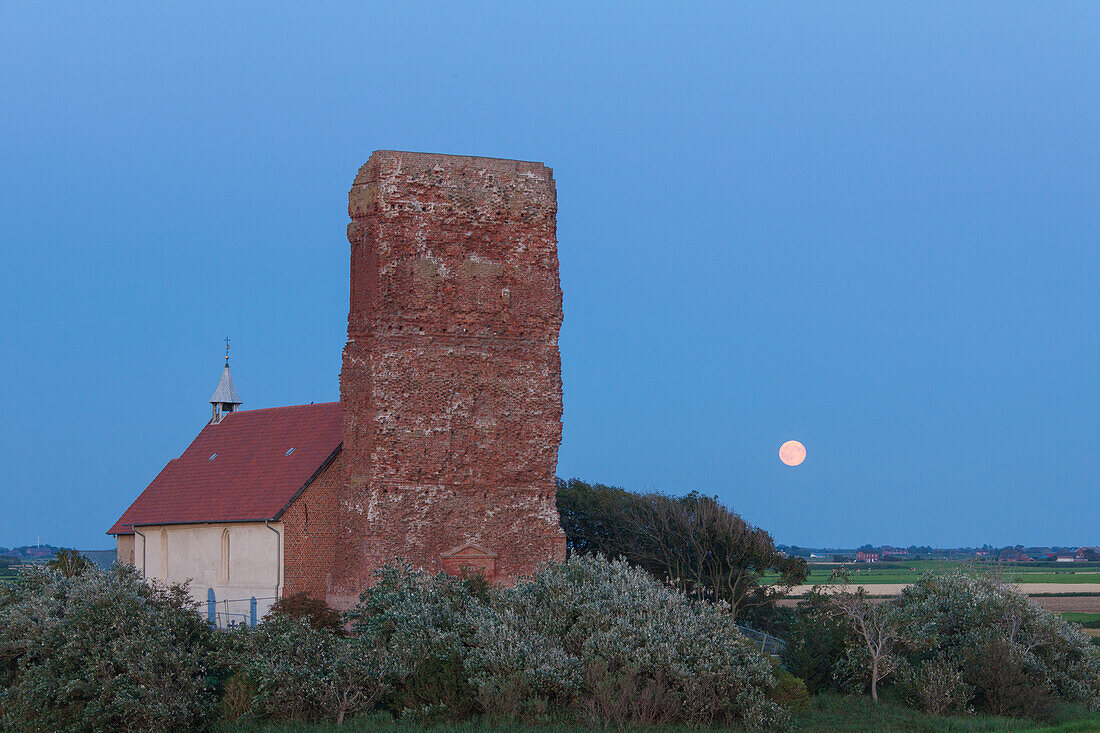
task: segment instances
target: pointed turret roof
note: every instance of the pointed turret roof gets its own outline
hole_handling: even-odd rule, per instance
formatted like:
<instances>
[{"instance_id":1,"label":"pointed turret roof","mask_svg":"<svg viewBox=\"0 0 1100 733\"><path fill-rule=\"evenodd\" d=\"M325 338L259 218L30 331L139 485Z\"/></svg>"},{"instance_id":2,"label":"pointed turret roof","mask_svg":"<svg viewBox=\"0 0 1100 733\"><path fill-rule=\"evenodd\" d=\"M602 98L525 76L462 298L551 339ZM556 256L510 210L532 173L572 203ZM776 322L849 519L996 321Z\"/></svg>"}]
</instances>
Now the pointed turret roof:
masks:
<instances>
[{"instance_id":1,"label":"pointed turret roof","mask_svg":"<svg viewBox=\"0 0 1100 733\"><path fill-rule=\"evenodd\" d=\"M230 371L229 364L227 359L220 381L214 394L210 400L211 404L231 404L236 405L243 404L233 382Z\"/></svg>"}]
</instances>

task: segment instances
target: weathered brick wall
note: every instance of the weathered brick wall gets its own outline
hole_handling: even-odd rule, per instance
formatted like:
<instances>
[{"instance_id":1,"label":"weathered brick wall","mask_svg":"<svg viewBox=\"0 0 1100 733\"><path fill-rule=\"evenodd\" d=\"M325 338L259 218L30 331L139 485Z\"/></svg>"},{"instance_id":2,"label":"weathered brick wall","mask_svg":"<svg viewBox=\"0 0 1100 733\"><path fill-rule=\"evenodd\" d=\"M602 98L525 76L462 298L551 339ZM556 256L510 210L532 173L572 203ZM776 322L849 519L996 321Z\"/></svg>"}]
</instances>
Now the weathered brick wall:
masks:
<instances>
[{"instance_id":1,"label":"weathered brick wall","mask_svg":"<svg viewBox=\"0 0 1100 733\"><path fill-rule=\"evenodd\" d=\"M349 195L349 239L352 251L351 306L340 382L345 421L341 529L347 533L334 560L337 579L329 598L350 603L376 566L400 556L431 570L441 569L445 553L473 543L479 567L490 567L495 582L508 584L546 560L564 558L565 546L556 511L554 478L561 435L562 398L558 337L562 315L556 244L556 195L551 170L541 164L496 159L379 151L360 170Z\"/></svg>"},{"instance_id":2,"label":"weathered brick wall","mask_svg":"<svg viewBox=\"0 0 1100 733\"><path fill-rule=\"evenodd\" d=\"M316 598L325 599L329 597L333 581L335 549L347 537L347 533L341 526L342 518L340 496L344 478L342 452L320 473L289 507L281 518L283 525L283 561L284 595L305 592Z\"/></svg>"}]
</instances>

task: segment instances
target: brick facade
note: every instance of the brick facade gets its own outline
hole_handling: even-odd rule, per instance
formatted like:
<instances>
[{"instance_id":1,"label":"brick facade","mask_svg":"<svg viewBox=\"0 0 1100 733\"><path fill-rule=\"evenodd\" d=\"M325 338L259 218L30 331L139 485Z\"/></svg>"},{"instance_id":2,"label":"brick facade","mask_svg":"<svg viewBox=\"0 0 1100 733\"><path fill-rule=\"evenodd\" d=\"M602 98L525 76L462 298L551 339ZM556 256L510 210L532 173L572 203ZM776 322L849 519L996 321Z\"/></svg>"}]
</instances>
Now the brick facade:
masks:
<instances>
[{"instance_id":1,"label":"brick facade","mask_svg":"<svg viewBox=\"0 0 1100 733\"><path fill-rule=\"evenodd\" d=\"M352 603L377 566L399 557L431 570L477 567L497 583L508 584L546 560L565 558L565 543L556 508L554 475L561 436L562 396L558 336L563 316L556 246L556 194L551 170L541 164L495 159L379 151L361 168L350 192L351 298L341 380L344 427L339 531L345 534L336 545L328 600L342 606Z\"/></svg>"},{"instance_id":2,"label":"brick facade","mask_svg":"<svg viewBox=\"0 0 1100 733\"><path fill-rule=\"evenodd\" d=\"M343 481L342 452L326 467L291 504L281 517L283 527L284 595L304 592L321 600L328 597L332 586L335 549L348 535L341 527L340 492Z\"/></svg>"}]
</instances>

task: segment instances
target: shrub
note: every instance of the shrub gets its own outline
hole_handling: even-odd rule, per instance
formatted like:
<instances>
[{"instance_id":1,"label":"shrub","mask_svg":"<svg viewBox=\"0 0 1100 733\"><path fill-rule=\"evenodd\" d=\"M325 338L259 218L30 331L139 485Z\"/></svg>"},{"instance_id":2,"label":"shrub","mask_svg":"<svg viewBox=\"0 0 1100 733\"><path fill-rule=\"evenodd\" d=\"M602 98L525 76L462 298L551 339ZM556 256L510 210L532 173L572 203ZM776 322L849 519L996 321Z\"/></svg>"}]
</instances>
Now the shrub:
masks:
<instances>
[{"instance_id":1,"label":"shrub","mask_svg":"<svg viewBox=\"0 0 1100 733\"><path fill-rule=\"evenodd\" d=\"M92 568L71 577L42 568L25 571L16 582L0 589L0 728L20 730L81 731L136 729L159 731L204 728L213 718L216 702L211 682L210 631L194 608L185 586L147 584L132 567L117 565L106 573Z\"/></svg>"},{"instance_id":2,"label":"shrub","mask_svg":"<svg viewBox=\"0 0 1100 733\"><path fill-rule=\"evenodd\" d=\"M974 685L976 703L980 709L994 715L1007 715L1043 719L1049 718L1057 699L1055 690L1040 668L1027 658L1019 648L1006 639L997 638L987 642L971 654L965 668L966 679Z\"/></svg>"},{"instance_id":3,"label":"shrub","mask_svg":"<svg viewBox=\"0 0 1100 733\"><path fill-rule=\"evenodd\" d=\"M384 692L389 671L384 659L356 640L342 636L328 628L314 629L306 618L296 618L276 613L256 628L243 627L227 634L222 643L222 661L234 674L226 684L223 696L223 707L239 717L247 712L260 719L313 721L327 717L341 724L346 715L370 709Z\"/></svg>"},{"instance_id":4,"label":"shrub","mask_svg":"<svg viewBox=\"0 0 1100 733\"><path fill-rule=\"evenodd\" d=\"M769 692L770 699L796 713L804 712L810 708L810 696L805 682L786 670L780 669L776 671L776 684Z\"/></svg>"},{"instance_id":5,"label":"shrub","mask_svg":"<svg viewBox=\"0 0 1100 733\"><path fill-rule=\"evenodd\" d=\"M440 719L459 719L475 714L480 708L475 688L468 681L464 663L472 631L470 618L481 611L487 598L487 586L481 577L457 578L441 573L433 575L403 563L379 569L376 584L362 593L358 605L348 615L360 644L388 660L388 677L392 690L388 701L397 713L408 709L421 716L423 722Z\"/></svg>"},{"instance_id":6,"label":"shrub","mask_svg":"<svg viewBox=\"0 0 1100 733\"><path fill-rule=\"evenodd\" d=\"M900 675L900 684L907 698L929 714L936 715L965 710L973 694L972 688L965 683L961 667L963 661L949 658L941 653L915 667L905 664Z\"/></svg>"},{"instance_id":7,"label":"shrub","mask_svg":"<svg viewBox=\"0 0 1100 733\"><path fill-rule=\"evenodd\" d=\"M662 674L648 675L635 665L627 664L613 670L601 659L597 659L586 666L582 714L591 722L598 724L612 724L618 727L628 724L651 726L664 724L679 718L683 709L683 697L675 691L667 678Z\"/></svg>"},{"instance_id":8,"label":"shrub","mask_svg":"<svg viewBox=\"0 0 1100 733\"><path fill-rule=\"evenodd\" d=\"M311 627L318 630L327 629L342 635L344 627L339 612L322 600L314 598L304 592L299 592L279 599L272 604L269 613L265 616L265 620L280 614L288 617L305 619Z\"/></svg>"},{"instance_id":9,"label":"shrub","mask_svg":"<svg viewBox=\"0 0 1100 733\"><path fill-rule=\"evenodd\" d=\"M774 681L768 661L738 631L730 614L719 604L693 601L622 561L608 561L592 555L544 566L527 581L493 596L495 612L479 614L466 666L477 688L519 675L539 698L587 712L605 722L658 722L663 715L691 724L738 722L753 727L780 726L787 718L784 710L766 697ZM674 711L669 715L649 711L659 708Z\"/></svg>"},{"instance_id":10,"label":"shrub","mask_svg":"<svg viewBox=\"0 0 1100 733\"><path fill-rule=\"evenodd\" d=\"M719 604L692 601L624 562L611 562L599 557L576 557L564 563L548 565L514 588L489 591L482 579L432 575L403 565L380 570L377 584L363 593L355 610L349 614L359 643L390 661L391 707L403 717L422 723L483 713L491 719L531 721L550 711L567 712L600 723L656 723L675 720L692 724L731 722L757 727L782 725L787 712L766 695L774 683L769 663L737 629L730 614Z\"/></svg>"},{"instance_id":11,"label":"shrub","mask_svg":"<svg viewBox=\"0 0 1100 733\"><path fill-rule=\"evenodd\" d=\"M738 617L754 606L770 605L776 597L805 580L807 569L806 560L779 552L770 534L749 524L715 498L694 492L678 498L657 493L640 494L575 479L558 482L557 505L571 554L599 554L609 558L621 558L695 598L725 601ZM778 580L767 586L761 584L764 574L778 574Z\"/></svg>"},{"instance_id":12,"label":"shrub","mask_svg":"<svg viewBox=\"0 0 1100 733\"><path fill-rule=\"evenodd\" d=\"M1042 716L1055 698L1100 708L1100 654L1077 627L1047 612L1017 591L994 580L957 573L927 575L905 590L897 602L905 645L903 653L916 675L932 675L923 668L945 658L960 663L961 684L973 690L975 704L980 710Z\"/></svg>"},{"instance_id":13,"label":"shrub","mask_svg":"<svg viewBox=\"0 0 1100 733\"><path fill-rule=\"evenodd\" d=\"M253 701L258 691L255 681L242 672L238 672L231 675L222 685L222 692L219 704L219 717L231 723L239 722L244 716L252 715Z\"/></svg>"}]
</instances>

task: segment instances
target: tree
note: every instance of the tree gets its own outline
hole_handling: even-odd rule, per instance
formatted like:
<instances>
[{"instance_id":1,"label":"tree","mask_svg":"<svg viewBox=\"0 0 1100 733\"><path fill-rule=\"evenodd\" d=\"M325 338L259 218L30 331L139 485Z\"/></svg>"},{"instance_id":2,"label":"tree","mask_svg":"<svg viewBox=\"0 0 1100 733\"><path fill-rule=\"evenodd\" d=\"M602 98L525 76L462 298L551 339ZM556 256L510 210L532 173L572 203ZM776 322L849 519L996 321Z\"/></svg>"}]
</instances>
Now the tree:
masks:
<instances>
[{"instance_id":1,"label":"tree","mask_svg":"<svg viewBox=\"0 0 1100 733\"><path fill-rule=\"evenodd\" d=\"M561 525L566 535L568 549L573 554L599 554L612 558L629 556L636 546L628 516L639 499L638 495L619 488L596 484L590 485L576 478L566 481L559 479L557 483L557 505Z\"/></svg>"},{"instance_id":2,"label":"tree","mask_svg":"<svg viewBox=\"0 0 1100 733\"><path fill-rule=\"evenodd\" d=\"M848 621L856 635L859 646L856 662L860 660L869 676L871 696L874 702L878 702L878 683L898 668L899 660L894 650L901 639L894 606L889 603L873 603L867 598L865 590L861 587L853 592L845 588L833 595L830 600L835 613Z\"/></svg>"},{"instance_id":3,"label":"tree","mask_svg":"<svg viewBox=\"0 0 1100 733\"><path fill-rule=\"evenodd\" d=\"M851 622L832 611L830 596L823 590L823 586L815 586L797 606L790 628L784 636L788 641L783 660L787 669L805 682L808 692L815 695L820 691L841 689L836 674L843 659L856 641Z\"/></svg>"},{"instance_id":4,"label":"tree","mask_svg":"<svg viewBox=\"0 0 1100 733\"><path fill-rule=\"evenodd\" d=\"M589 485L575 479L559 483L558 506L570 550L575 554L600 554L612 559L621 557L692 597L726 602L735 616L752 606L769 603L806 578L806 560L779 552L768 532L753 527L714 498L694 492L678 498L657 493L639 494L612 487ZM768 573L779 575L777 584L763 586L760 579Z\"/></svg>"},{"instance_id":5,"label":"tree","mask_svg":"<svg viewBox=\"0 0 1100 733\"><path fill-rule=\"evenodd\" d=\"M85 556L75 550L69 549L62 549L57 552L55 557L47 563L47 567L51 570L59 572L67 578L70 578L81 575L93 565Z\"/></svg>"}]
</instances>

